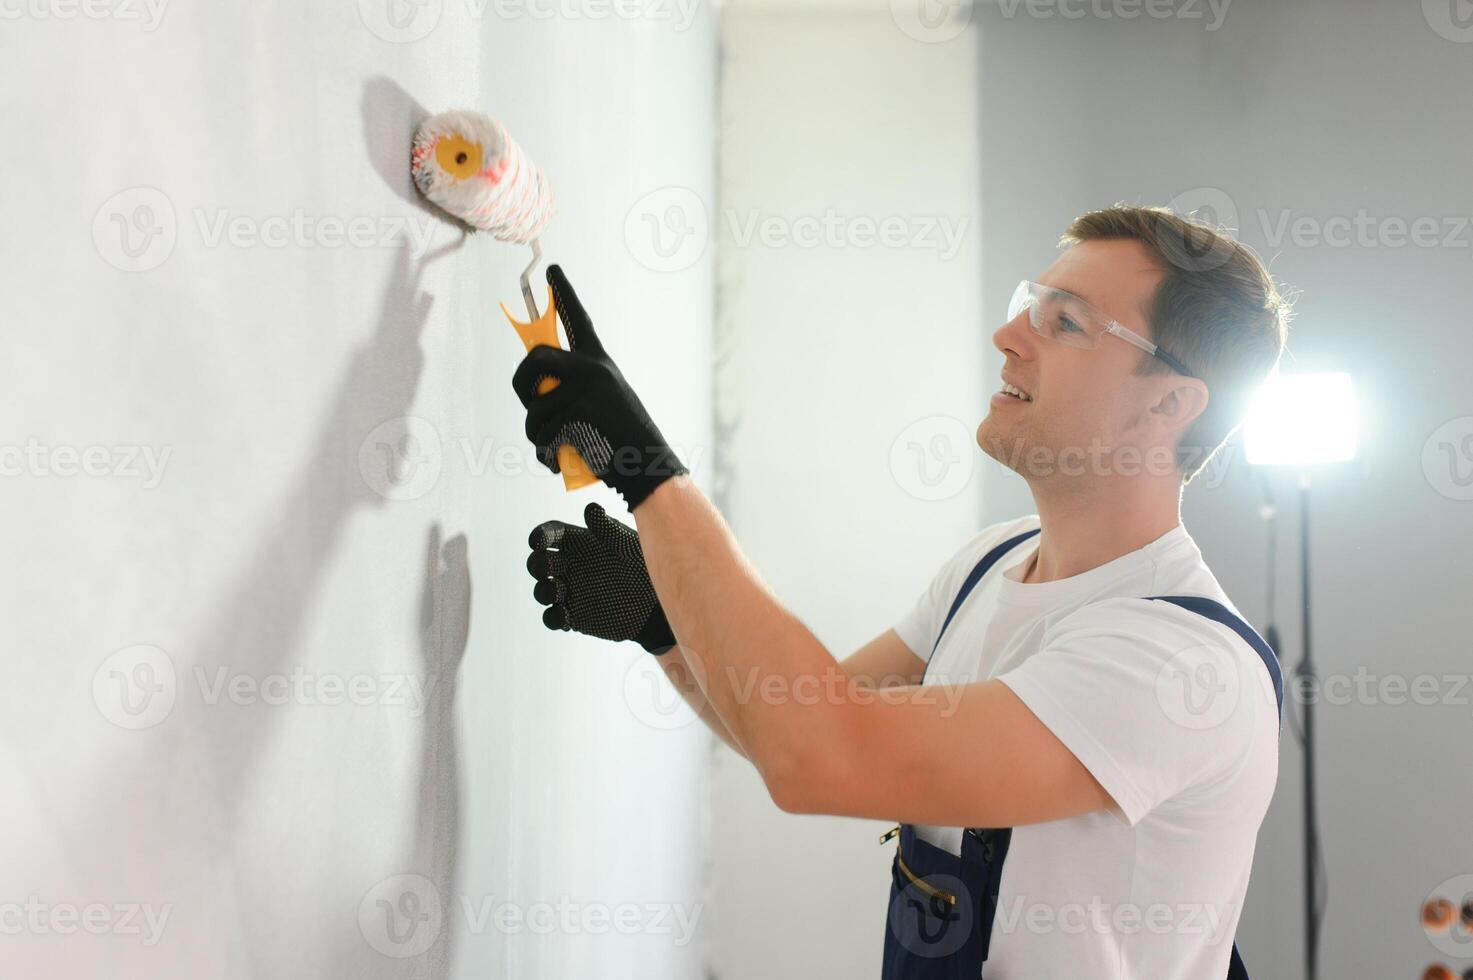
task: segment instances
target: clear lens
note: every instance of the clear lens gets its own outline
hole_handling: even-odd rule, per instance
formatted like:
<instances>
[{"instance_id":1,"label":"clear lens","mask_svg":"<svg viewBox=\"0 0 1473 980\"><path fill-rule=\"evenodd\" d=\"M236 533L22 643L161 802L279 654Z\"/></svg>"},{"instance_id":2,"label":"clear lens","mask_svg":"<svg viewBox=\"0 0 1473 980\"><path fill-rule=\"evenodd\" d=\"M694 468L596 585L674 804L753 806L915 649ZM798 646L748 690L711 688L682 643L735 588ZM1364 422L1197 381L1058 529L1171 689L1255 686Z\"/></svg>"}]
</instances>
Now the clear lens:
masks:
<instances>
[{"instance_id":1,"label":"clear lens","mask_svg":"<svg viewBox=\"0 0 1473 980\"><path fill-rule=\"evenodd\" d=\"M1028 309L1031 327L1040 335L1067 345L1082 347L1096 347L1105 328L1100 317L1084 302L1071 294L1027 281L1022 281L1014 292L1009 309L1009 320L1014 319L1024 308Z\"/></svg>"}]
</instances>

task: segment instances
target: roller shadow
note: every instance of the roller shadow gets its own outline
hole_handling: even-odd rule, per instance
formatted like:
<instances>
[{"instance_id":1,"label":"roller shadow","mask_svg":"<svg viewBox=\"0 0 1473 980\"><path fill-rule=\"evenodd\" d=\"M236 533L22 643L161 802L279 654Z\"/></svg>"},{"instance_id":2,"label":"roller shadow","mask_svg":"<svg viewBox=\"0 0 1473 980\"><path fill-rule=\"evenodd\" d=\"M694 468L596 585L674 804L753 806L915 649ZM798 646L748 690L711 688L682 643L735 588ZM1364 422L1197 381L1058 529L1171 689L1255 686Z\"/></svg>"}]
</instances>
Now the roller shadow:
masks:
<instances>
[{"instance_id":1,"label":"roller shadow","mask_svg":"<svg viewBox=\"0 0 1473 980\"><path fill-rule=\"evenodd\" d=\"M384 182L400 199L426 214L457 228L468 236L477 229L426 201L414 187L409 167L409 150L413 135L421 123L432 114L392 79L385 76L374 76L365 83L360 101L360 114L370 163Z\"/></svg>"}]
</instances>

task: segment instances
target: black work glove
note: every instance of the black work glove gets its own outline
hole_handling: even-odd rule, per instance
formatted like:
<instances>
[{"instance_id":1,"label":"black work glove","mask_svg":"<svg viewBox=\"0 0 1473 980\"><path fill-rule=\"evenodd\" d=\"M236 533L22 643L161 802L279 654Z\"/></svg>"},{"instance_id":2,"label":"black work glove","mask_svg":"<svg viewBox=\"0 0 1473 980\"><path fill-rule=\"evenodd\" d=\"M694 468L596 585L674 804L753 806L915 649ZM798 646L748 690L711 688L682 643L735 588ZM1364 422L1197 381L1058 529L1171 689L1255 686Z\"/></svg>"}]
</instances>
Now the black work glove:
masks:
<instances>
[{"instance_id":1,"label":"black work glove","mask_svg":"<svg viewBox=\"0 0 1473 980\"><path fill-rule=\"evenodd\" d=\"M549 629L574 631L613 641L633 640L655 655L663 654L676 642L650 580L637 532L608 516L598 503L589 503L585 509L586 528L554 520L539 525L529 536L530 555L526 567L538 581L533 593L535 600L550 607L543 613L543 622Z\"/></svg>"},{"instance_id":2,"label":"black work glove","mask_svg":"<svg viewBox=\"0 0 1473 980\"><path fill-rule=\"evenodd\" d=\"M556 450L561 444L573 445L595 474L622 495L631 512L664 480L688 471L670 448L614 362L604 350L585 311L558 264L547 269L547 278L571 348L567 351L543 345L535 346L517 367L512 384L527 412L526 435L534 443L541 463L557 473ZM556 377L560 382L557 388L539 396L536 389L543 377Z\"/></svg>"}]
</instances>

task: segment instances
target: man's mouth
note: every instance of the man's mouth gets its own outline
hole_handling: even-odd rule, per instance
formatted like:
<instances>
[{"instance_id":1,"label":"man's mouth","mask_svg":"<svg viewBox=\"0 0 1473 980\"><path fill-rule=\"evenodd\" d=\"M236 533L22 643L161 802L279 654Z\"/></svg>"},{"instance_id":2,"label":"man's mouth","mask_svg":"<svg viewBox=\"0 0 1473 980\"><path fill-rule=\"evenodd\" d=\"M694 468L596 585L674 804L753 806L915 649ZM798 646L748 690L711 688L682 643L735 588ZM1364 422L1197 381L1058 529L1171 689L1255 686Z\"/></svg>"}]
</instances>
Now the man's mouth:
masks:
<instances>
[{"instance_id":1,"label":"man's mouth","mask_svg":"<svg viewBox=\"0 0 1473 980\"><path fill-rule=\"evenodd\" d=\"M1002 393L1025 402L1033 402L1033 397L1010 383L1004 382L1000 392Z\"/></svg>"}]
</instances>

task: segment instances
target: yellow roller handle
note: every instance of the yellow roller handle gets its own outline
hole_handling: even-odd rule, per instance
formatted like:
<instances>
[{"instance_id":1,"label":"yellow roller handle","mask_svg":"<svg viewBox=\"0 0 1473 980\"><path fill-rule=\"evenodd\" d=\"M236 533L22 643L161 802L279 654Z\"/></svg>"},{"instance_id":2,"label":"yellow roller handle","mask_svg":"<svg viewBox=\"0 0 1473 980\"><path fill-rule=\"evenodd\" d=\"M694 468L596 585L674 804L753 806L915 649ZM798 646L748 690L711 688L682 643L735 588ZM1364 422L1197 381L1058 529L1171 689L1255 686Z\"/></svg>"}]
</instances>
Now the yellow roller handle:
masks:
<instances>
[{"instance_id":1,"label":"yellow roller handle","mask_svg":"<svg viewBox=\"0 0 1473 980\"><path fill-rule=\"evenodd\" d=\"M522 340L528 352L536 346L543 345L560 348L557 327L557 314L550 285L544 311L534 322L520 322L502 302L502 310ZM565 444L558 447L557 458L566 491L572 491L599 482L599 478L594 474L574 447ZM538 394L545 394L558 386L559 382L557 378L544 378L538 385Z\"/></svg>"}]
</instances>

